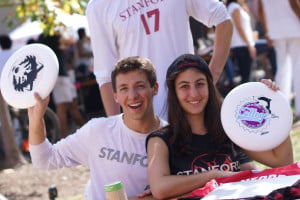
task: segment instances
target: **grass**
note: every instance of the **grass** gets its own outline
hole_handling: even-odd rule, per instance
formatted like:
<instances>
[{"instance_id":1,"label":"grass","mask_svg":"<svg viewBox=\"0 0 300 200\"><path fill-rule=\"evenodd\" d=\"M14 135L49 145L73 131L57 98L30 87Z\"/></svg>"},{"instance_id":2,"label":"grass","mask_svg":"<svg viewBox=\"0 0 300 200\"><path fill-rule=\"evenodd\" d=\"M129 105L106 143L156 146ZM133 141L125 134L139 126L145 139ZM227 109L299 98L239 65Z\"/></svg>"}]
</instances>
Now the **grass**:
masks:
<instances>
[{"instance_id":1,"label":"grass","mask_svg":"<svg viewBox=\"0 0 300 200\"><path fill-rule=\"evenodd\" d=\"M294 123L294 128L292 129L291 136L293 147L294 158L294 162L296 162L300 161L300 121L298 121L295 125Z\"/></svg>"}]
</instances>

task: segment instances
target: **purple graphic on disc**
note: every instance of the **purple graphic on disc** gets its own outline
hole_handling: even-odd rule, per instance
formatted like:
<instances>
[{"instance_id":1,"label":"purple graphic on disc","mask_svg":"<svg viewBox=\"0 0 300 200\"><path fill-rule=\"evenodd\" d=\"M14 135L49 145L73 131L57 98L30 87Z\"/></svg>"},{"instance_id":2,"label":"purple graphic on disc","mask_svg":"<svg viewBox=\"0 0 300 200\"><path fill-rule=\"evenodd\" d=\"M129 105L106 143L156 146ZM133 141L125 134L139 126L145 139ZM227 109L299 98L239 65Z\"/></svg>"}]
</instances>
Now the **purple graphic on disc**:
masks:
<instances>
[{"instance_id":1,"label":"purple graphic on disc","mask_svg":"<svg viewBox=\"0 0 300 200\"><path fill-rule=\"evenodd\" d=\"M261 105L256 102L249 102L245 104L239 109L237 117L245 126L252 129L256 129L262 127L265 123L268 118L269 113L268 112L265 107Z\"/></svg>"}]
</instances>

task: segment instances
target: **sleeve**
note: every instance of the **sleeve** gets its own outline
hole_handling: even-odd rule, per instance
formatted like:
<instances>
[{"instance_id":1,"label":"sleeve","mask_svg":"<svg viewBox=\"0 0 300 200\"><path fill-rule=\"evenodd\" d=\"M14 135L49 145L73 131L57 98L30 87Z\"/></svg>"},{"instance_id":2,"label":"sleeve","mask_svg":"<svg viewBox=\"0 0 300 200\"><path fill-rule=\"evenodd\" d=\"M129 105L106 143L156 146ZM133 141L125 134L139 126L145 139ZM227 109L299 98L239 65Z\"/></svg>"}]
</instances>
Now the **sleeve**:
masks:
<instances>
[{"instance_id":1,"label":"sleeve","mask_svg":"<svg viewBox=\"0 0 300 200\"><path fill-rule=\"evenodd\" d=\"M161 138L167 145L169 148L169 141L168 143L169 137L168 139L167 135L160 131L155 131L148 135L145 141L146 151L147 151L148 142L150 138L157 137Z\"/></svg>"},{"instance_id":2,"label":"sleeve","mask_svg":"<svg viewBox=\"0 0 300 200\"><path fill-rule=\"evenodd\" d=\"M186 0L186 6L188 14L188 15L193 17L202 23L209 27L215 26L227 20L230 20L230 15L229 15L225 6L223 3L217 0Z\"/></svg>"},{"instance_id":3,"label":"sleeve","mask_svg":"<svg viewBox=\"0 0 300 200\"><path fill-rule=\"evenodd\" d=\"M113 23L109 16L104 16L109 14L103 1L91 1L88 5L86 10L86 14L89 28L94 59L94 73L96 77L97 82L100 86L107 82L111 82L111 73L113 69L114 65L118 59L118 51L116 43L115 35L113 29Z\"/></svg>"},{"instance_id":4,"label":"sleeve","mask_svg":"<svg viewBox=\"0 0 300 200\"><path fill-rule=\"evenodd\" d=\"M236 9L240 9L240 5L236 3L233 2L229 4L227 8L228 9L228 13L231 15Z\"/></svg>"},{"instance_id":5,"label":"sleeve","mask_svg":"<svg viewBox=\"0 0 300 200\"><path fill-rule=\"evenodd\" d=\"M51 144L47 139L42 143L38 145L30 145L29 148L33 166L39 169L48 170L56 169L64 167L70 167L78 165L83 165L88 166L89 148L90 150L89 143L92 141L90 137L92 128L89 121L89 123L85 125L74 133L54 144Z\"/></svg>"}]
</instances>

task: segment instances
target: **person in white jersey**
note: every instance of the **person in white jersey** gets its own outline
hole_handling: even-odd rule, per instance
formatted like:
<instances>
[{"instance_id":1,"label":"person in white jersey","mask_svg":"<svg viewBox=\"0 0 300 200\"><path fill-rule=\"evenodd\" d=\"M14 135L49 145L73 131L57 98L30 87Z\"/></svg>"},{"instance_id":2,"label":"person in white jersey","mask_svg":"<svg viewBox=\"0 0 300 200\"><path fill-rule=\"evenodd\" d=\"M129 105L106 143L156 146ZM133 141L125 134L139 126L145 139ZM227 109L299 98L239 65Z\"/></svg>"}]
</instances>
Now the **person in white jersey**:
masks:
<instances>
[{"instance_id":1,"label":"person in white jersey","mask_svg":"<svg viewBox=\"0 0 300 200\"><path fill-rule=\"evenodd\" d=\"M232 31L232 24L229 16L223 3L216 0L120 0L113 1L97 0L91 0L88 5L86 10L86 14L89 26L94 59L94 73L100 89L102 99L106 113L109 116L120 112L120 108L113 100L110 79L109 75L113 68L113 64L119 59L124 57L137 55L149 58L154 64L156 68L158 81L160 88L158 94L154 99L154 105L155 113L166 119L165 105L166 99L165 75L168 65L178 56L184 53L194 53L191 31L190 32L189 17L191 16L205 25L209 27L215 26L214 49L210 65L215 84L222 71L229 53Z\"/></svg>"},{"instance_id":2,"label":"person in white jersey","mask_svg":"<svg viewBox=\"0 0 300 200\"><path fill-rule=\"evenodd\" d=\"M147 172L147 159L145 145L145 139L149 133L168 124L154 114L153 105L153 97L158 93L158 85L156 78L155 70L150 60L140 57L131 57L120 60L111 74L114 93L114 98L121 106L123 110L123 114L116 115L109 117L102 117L92 119L74 133L52 145L46 138L45 128L43 118L49 99L49 98L42 100L39 95L35 93L37 104L28 109L29 121L29 134L30 152L33 166L42 169L48 170L79 165L87 166L90 170L90 183L92 199L99 200L105 200L104 185L116 181L121 181L128 196L128 197L141 196L149 194Z\"/></svg>"},{"instance_id":3,"label":"person in white jersey","mask_svg":"<svg viewBox=\"0 0 300 200\"><path fill-rule=\"evenodd\" d=\"M282 91L288 99L290 99L292 90L292 88L294 93L295 111L295 119L298 120L300 119L300 81L299 77L300 71L300 58L299 54L300 48L300 6L298 0L259 0L260 10L260 15L266 36L266 38L270 45L274 45L276 53L277 63L277 71L275 76L275 80Z\"/></svg>"},{"instance_id":4,"label":"person in white jersey","mask_svg":"<svg viewBox=\"0 0 300 200\"><path fill-rule=\"evenodd\" d=\"M228 11L232 18L234 27L233 32L231 44L232 57L236 59L241 77L241 83L245 83L250 81L251 68L253 59L256 57L256 52L255 43L253 35L253 31L251 25L251 20L249 10L245 1L246 0L227 0L226 3Z\"/></svg>"}]
</instances>

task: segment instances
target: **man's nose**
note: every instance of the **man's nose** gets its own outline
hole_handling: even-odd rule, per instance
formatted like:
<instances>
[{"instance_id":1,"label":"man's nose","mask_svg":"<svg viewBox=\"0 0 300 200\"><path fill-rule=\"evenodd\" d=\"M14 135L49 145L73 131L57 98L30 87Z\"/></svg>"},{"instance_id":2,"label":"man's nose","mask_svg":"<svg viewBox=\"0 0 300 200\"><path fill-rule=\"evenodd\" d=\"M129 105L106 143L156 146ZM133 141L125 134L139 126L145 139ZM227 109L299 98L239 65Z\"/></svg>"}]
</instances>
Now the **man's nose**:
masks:
<instances>
[{"instance_id":1,"label":"man's nose","mask_svg":"<svg viewBox=\"0 0 300 200\"><path fill-rule=\"evenodd\" d=\"M138 95L138 91L137 93L136 89L132 88L130 89L129 89L128 93L128 97L132 99L136 98Z\"/></svg>"}]
</instances>

